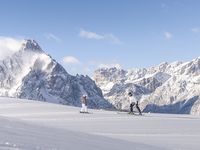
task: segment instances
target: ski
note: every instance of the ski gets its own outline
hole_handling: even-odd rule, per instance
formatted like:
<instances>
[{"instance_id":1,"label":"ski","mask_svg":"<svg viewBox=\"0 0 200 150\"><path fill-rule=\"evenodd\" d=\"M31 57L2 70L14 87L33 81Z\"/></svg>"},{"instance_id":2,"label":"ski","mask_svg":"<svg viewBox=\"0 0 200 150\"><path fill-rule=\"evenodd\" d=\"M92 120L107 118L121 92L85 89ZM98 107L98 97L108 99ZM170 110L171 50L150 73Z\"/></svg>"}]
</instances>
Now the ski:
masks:
<instances>
[{"instance_id":1,"label":"ski","mask_svg":"<svg viewBox=\"0 0 200 150\"><path fill-rule=\"evenodd\" d=\"M93 114L90 112L84 112L80 111L79 113L86 114Z\"/></svg>"},{"instance_id":2,"label":"ski","mask_svg":"<svg viewBox=\"0 0 200 150\"><path fill-rule=\"evenodd\" d=\"M123 114L127 115L140 116L144 116L144 114L140 114L133 112L117 112L117 114Z\"/></svg>"}]
</instances>

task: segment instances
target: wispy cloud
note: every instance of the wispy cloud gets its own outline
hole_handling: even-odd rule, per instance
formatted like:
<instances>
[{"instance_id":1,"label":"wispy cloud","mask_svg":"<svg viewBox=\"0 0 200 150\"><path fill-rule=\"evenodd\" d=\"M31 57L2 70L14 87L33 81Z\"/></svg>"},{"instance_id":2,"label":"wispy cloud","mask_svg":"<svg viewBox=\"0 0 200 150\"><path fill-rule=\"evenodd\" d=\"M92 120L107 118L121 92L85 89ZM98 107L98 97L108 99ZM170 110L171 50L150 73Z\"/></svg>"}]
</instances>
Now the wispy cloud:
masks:
<instances>
[{"instance_id":1,"label":"wispy cloud","mask_svg":"<svg viewBox=\"0 0 200 150\"><path fill-rule=\"evenodd\" d=\"M79 35L79 36L83 38L90 39L101 40L105 38L103 36L96 33L95 32L87 31L83 29L81 29Z\"/></svg>"},{"instance_id":2,"label":"wispy cloud","mask_svg":"<svg viewBox=\"0 0 200 150\"><path fill-rule=\"evenodd\" d=\"M171 32L166 32L168 31L164 32L164 37L169 40L170 39L174 36L173 35Z\"/></svg>"},{"instance_id":3,"label":"wispy cloud","mask_svg":"<svg viewBox=\"0 0 200 150\"><path fill-rule=\"evenodd\" d=\"M81 29L79 33L79 37L88 39L99 40L104 40L109 42L113 44L122 44L122 43L119 39L119 38L112 34L111 33L107 34L100 34L93 32L82 29Z\"/></svg>"},{"instance_id":4,"label":"wispy cloud","mask_svg":"<svg viewBox=\"0 0 200 150\"><path fill-rule=\"evenodd\" d=\"M23 40L9 37L6 37L0 36L0 60L4 59L6 57L11 55L20 49L21 45L22 47Z\"/></svg>"},{"instance_id":5,"label":"wispy cloud","mask_svg":"<svg viewBox=\"0 0 200 150\"><path fill-rule=\"evenodd\" d=\"M59 37L52 33L47 33L43 35L47 38L45 39L52 40L53 40L57 42L61 42L62 41Z\"/></svg>"},{"instance_id":6,"label":"wispy cloud","mask_svg":"<svg viewBox=\"0 0 200 150\"><path fill-rule=\"evenodd\" d=\"M200 28L198 27L194 27L196 28L192 28L191 31L195 33L200 33Z\"/></svg>"},{"instance_id":7,"label":"wispy cloud","mask_svg":"<svg viewBox=\"0 0 200 150\"><path fill-rule=\"evenodd\" d=\"M73 56L66 56L63 58L63 62L65 65L74 64L79 64L80 62L78 59Z\"/></svg>"}]
</instances>

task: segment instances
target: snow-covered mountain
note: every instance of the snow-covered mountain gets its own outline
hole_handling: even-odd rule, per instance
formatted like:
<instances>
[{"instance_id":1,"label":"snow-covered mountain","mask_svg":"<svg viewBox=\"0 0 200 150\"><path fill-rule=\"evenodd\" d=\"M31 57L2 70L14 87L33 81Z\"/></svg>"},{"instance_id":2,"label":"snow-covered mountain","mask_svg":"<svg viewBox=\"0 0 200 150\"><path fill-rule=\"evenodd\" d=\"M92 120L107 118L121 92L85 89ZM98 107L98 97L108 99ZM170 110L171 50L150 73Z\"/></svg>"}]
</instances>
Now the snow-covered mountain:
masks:
<instances>
[{"instance_id":1,"label":"snow-covered mountain","mask_svg":"<svg viewBox=\"0 0 200 150\"><path fill-rule=\"evenodd\" d=\"M127 93L131 89L134 93L134 97L141 101L141 106L144 112L150 112L176 113L200 114L200 58L197 58L193 60L185 63L181 62L176 62L169 64L165 62L155 67L149 68L126 70L114 68L101 68L95 71L93 78L98 86L102 89L104 96L108 100L119 109L129 109Z\"/></svg>"},{"instance_id":2,"label":"snow-covered mountain","mask_svg":"<svg viewBox=\"0 0 200 150\"><path fill-rule=\"evenodd\" d=\"M89 98L89 107L96 108L109 108L113 106L107 101L103 97L102 92L96 85L94 81L87 76L80 75L74 76L68 74L64 68L58 63L43 51L38 44L33 40L24 40L22 44L20 49L10 56L0 61L0 96L13 97L22 98L59 103L76 106L80 106L80 96L83 94L87 94Z\"/></svg>"}]
</instances>

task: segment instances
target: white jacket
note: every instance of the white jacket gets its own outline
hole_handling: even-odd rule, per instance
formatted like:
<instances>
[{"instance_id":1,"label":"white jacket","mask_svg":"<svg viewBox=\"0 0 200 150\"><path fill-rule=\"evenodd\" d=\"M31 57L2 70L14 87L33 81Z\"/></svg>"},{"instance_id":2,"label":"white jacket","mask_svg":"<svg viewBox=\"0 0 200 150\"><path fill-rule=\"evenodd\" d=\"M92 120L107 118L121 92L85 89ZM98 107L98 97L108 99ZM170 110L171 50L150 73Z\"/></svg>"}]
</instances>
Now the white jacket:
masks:
<instances>
[{"instance_id":1,"label":"white jacket","mask_svg":"<svg viewBox=\"0 0 200 150\"><path fill-rule=\"evenodd\" d=\"M130 105L132 102L137 103L139 101L133 96L129 96L129 101Z\"/></svg>"}]
</instances>

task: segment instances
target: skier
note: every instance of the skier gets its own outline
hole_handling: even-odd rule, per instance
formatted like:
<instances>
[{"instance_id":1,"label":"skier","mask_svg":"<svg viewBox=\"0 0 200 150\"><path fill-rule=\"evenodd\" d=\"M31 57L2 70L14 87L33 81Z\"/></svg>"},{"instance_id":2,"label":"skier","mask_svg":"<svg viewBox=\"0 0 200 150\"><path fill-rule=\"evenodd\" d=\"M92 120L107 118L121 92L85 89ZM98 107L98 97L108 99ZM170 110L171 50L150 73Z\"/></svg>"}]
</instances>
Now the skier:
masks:
<instances>
[{"instance_id":1,"label":"skier","mask_svg":"<svg viewBox=\"0 0 200 150\"><path fill-rule=\"evenodd\" d=\"M136 107L139 113L139 115L142 115L142 113L139 107L139 103L138 100L137 100L133 97L133 93L132 92L128 92L129 99L130 105L130 109L129 113L132 114L133 114L133 108L135 104L136 106Z\"/></svg>"},{"instance_id":2,"label":"skier","mask_svg":"<svg viewBox=\"0 0 200 150\"><path fill-rule=\"evenodd\" d=\"M80 113L88 113L87 106L88 101L87 97L88 96L84 94L81 98L82 107L81 108Z\"/></svg>"}]
</instances>

